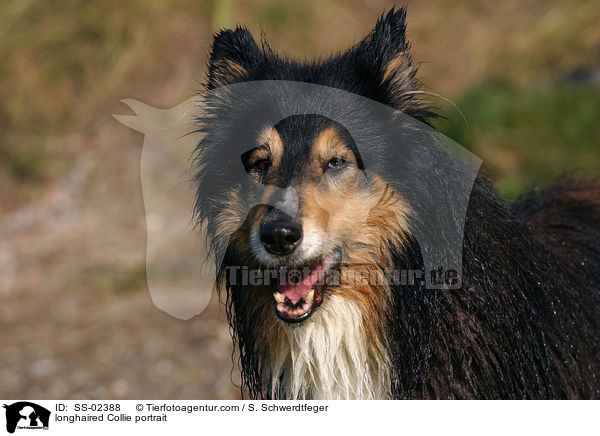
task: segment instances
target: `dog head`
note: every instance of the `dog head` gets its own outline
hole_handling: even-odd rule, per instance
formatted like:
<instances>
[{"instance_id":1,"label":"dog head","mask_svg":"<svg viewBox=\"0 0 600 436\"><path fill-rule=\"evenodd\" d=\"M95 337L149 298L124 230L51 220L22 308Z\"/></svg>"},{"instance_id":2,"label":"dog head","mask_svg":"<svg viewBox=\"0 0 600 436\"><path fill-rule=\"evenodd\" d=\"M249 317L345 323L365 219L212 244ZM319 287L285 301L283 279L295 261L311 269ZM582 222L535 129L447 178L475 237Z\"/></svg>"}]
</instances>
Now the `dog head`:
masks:
<instances>
[{"instance_id":1,"label":"dog head","mask_svg":"<svg viewBox=\"0 0 600 436\"><path fill-rule=\"evenodd\" d=\"M245 266L252 272L259 271L260 279L250 284L248 276L235 279L252 290L244 293L245 307L266 308L287 324L306 321L331 294L358 301L366 314L390 300L381 288L367 283L363 269L374 265L378 270L390 263L390 248L401 245L406 237L410 207L407 201L375 173L370 173L352 137L343 125L321 115L309 114L293 115L272 123L250 122L256 111L229 107L214 110L210 121L229 120L227 126L207 128L207 138L198 151L202 156L199 176L198 217L208 223L209 235L214 248L226 251L224 266ZM209 61L207 89L211 91L241 83L270 80L306 82L347 91L392 107L413 118L424 121L433 114L418 97L418 87L406 37L405 9L384 15L365 39L350 50L326 60L310 64L287 60L276 55L264 41L260 47L246 28L222 31L215 36ZM234 169L245 173L255 185L242 187L230 173ZM237 131L242 140L223 140L224 131ZM204 195L208 182L220 195L208 197ZM233 276L223 273L221 278L226 281ZM241 206L249 203L255 205L249 209Z\"/></svg>"}]
</instances>

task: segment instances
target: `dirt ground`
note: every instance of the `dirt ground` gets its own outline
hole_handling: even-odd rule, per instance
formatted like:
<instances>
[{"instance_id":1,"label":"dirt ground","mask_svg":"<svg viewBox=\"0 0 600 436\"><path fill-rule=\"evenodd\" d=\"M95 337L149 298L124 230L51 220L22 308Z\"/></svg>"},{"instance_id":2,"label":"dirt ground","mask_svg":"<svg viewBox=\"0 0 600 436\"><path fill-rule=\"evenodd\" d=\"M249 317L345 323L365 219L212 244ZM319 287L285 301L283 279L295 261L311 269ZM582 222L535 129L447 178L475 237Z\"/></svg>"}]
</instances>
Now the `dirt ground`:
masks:
<instances>
[{"instance_id":1,"label":"dirt ground","mask_svg":"<svg viewBox=\"0 0 600 436\"><path fill-rule=\"evenodd\" d=\"M139 142L141 137L118 129L106 139L107 147L80 158L64 179L48 189L39 200L3 216L0 237L2 296L0 322L2 326L0 386L2 398L204 398L211 399L238 398L238 391L230 381L232 347L227 325L215 299L202 316L186 321L176 319L157 309L150 299L144 276L145 220L138 177L139 155L135 149L124 149L118 160L109 157L111 140Z\"/></svg>"}]
</instances>

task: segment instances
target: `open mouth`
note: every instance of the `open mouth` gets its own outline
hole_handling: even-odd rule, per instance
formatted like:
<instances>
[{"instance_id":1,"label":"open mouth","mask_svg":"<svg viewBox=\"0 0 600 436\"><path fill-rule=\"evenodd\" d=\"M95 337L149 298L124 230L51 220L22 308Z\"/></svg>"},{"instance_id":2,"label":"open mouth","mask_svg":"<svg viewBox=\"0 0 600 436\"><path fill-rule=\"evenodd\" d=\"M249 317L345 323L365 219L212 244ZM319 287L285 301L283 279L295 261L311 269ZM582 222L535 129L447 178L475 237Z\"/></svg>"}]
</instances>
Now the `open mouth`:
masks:
<instances>
[{"instance_id":1,"label":"open mouth","mask_svg":"<svg viewBox=\"0 0 600 436\"><path fill-rule=\"evenodd\" d=\"M278 285L273 294L275 313L282 321L289 323L298 323L309 318L322 303L325 288L331 283L334 276L335 268L340 262L340 251L336 251L324 260L320 259L303 267L295 269L280 268Z\"/></svg>"}]
</instances>

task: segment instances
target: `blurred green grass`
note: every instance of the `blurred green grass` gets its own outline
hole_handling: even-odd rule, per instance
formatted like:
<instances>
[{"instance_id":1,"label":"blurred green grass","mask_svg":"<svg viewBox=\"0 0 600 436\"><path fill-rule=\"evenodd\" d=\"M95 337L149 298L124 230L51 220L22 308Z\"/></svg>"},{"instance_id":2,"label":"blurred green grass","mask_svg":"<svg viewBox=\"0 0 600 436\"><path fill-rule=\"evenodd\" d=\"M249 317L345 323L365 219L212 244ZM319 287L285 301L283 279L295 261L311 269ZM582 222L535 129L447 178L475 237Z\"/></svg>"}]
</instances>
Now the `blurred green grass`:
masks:
<instances>
[{"instance_id":1,"label":"blurred green grass","mask_svg":"<svg viewBox=\"0 0 600 436\"><path fill-rule=\"evenodd\" d=\"M494 81L475 87L468 91L458 100L457 105L463 113L468 123L458 113L447 113L445 119L440 119L436 126L445 134L483 159L485 169L495 180L502 193L512 200L525 189L538 185L543 185L566 173L584 177L598 176L600 171L600 86L591 84L547 83L537 87L518 87L505 82Z\"/></svg>"}]
</instances>

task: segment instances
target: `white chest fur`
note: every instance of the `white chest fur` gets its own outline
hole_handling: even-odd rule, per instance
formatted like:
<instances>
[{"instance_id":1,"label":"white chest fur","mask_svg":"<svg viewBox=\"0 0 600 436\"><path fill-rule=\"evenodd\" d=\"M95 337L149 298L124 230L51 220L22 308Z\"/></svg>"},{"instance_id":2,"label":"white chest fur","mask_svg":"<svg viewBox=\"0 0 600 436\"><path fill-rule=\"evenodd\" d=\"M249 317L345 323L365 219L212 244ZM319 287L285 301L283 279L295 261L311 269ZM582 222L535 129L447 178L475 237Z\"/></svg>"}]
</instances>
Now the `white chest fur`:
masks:
<instances>
[{"instance_id":1,"label":"white chest fur","mask_svg":"<svg viewBox=\"0 0 600 436\"><path fill-rule=\"evenodd\" d=\"M390 371L387 356L370 343L364 333L362 314L356 302L336 295L328 297L312 317L299 325L282 325L275 340L269 346L269 360L270 372L264 381L270 389L273 398L300 399L389 399Z\"/></svg>"}]
</instances>

